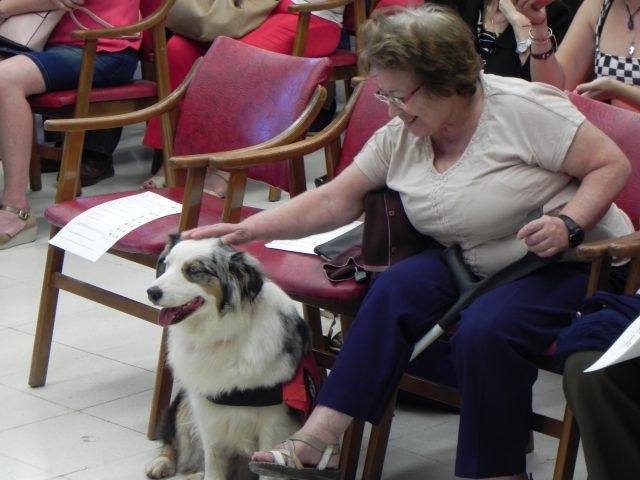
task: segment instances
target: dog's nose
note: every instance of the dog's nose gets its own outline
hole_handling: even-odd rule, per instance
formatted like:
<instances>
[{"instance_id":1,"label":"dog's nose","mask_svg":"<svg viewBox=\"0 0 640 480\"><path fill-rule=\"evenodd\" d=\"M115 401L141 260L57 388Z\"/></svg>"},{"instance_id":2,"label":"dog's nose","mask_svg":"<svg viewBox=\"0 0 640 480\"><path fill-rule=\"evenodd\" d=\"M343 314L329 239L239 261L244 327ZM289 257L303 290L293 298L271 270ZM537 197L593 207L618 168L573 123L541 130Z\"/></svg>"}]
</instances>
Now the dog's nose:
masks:
<instances>
[{"instance_id":1,"label":"dog's nose","mask_svg":"<svg viewBox=\"0 0 640 480\"><path fill-rule=\"evenodd\" d=\"M155 286L147 289L147 293L148 297L151 302L155 303L161 299L162 297L162 291L159 287Z\"/></svg>"}]
</instances>

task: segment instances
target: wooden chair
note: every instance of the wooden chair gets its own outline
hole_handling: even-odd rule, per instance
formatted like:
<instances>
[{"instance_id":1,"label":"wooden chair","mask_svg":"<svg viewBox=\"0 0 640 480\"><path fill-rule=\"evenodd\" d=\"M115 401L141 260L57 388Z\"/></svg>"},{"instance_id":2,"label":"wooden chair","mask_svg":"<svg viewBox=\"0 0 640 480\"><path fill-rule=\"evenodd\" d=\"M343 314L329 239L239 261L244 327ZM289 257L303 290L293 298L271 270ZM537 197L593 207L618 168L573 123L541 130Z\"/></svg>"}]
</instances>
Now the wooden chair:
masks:
<instances>
[{"instance_id":1,"label":"wooden chair","mask_svg":"<svg viewBox=\"0 0 640 480\"><path fill-rule=\"evenodd\" d=\"M313 344L317 360L322 367L330 369L336 355L328 348L322 333L319 310L324 309L340 316L343 331L348 337L348 327L365 292L365 287L350 281L333 284L327 280L322 268L323 261L318 257L264 248L263 242L256 242L240 247L259 259L265 272L293 298L301 302L307 319L311 324L314 333ZM387 121L386 107L374 99L375 86L371 80L356 89L344 112L324 131L309 139L279 148L263 150L243 157L244 162L282 161L292 155L303 155L324 147L335 168L330 171L330 178L346 166L373 132ZM590 120L618 143L634 164L634 174L627 186L617 199L617 203L637 222L640 215L640 138L637 133L640 129L640 115L572 94L571 99ZM559 419L532 412L532 429L559 439L554 475L554 480L570 480L573 476L579 443L578 430L570 410L566 408L563 418ZM613 251L622 256L631 255L640 258L640 233L626 239L580 246L579 252L584 258L592 261L591 280L588 295L601 286ZM391 403L382 422L372 428L361 479L372 480L381 478L384 459L394 408ZM452 406L459 406L460 401L457 389L405 374L400 382L400 389ZM354 479L358 465L363 427L362 421L355 421L344 436L341 463L344 479ZM554 346L550 346L549 354L532 360L541 369L557 373L550 354ZM222 167L237 161L236 154L224 154L212 156L211 162ZM633 288L639 276L640 264L640 259L632 264L632 277L629 288ZM344 132L344 142L340 145L339 138Z\"/></svg>"},{"instance_id":2,"label":"wooden chair","mask_svg":"<svg viewBox=\"0 0 640 480\"><path fill-rule=\"evenodd\" d=\"M110 29L81 30L74 32L74 36L84 40L81 69L77 89L57 91L31 96L28 100L34 115L38 114L53 119L86 117L110 115L140 110L167 96L169 92L168 67L166 52L165 19L175 0L141 0L140 5L142 19L134 24ZM102 38L112 38L136 34L142 34L142 43L139 53L142 68L143 78L120 86L96 88L92 87L97 41ZM41 158L62 159L62 149L39 143L34 129L32 154L29 174L31 191L37 191L42 188L41 173ZM82 150L85 135L76 134L68 138L69 148Z\"/></svg>"},{"instance_id":3,"label":"wooden chair","mask_svg":"<svg viewBox=\"0 0 640 480\"><path fill-rule=\"evenodd\" d=\"M166 151L176 169L177 187L154 190L159 194L183 204L182 214L162 218L139 227L118 241L108 253L153 268L169 234L201 224L238 220L254 213L256 209L242 206L247 177L273 183L295 195L306 188L303 164L294 160L278 169L256 168L232 171L229 183L233 190L223 199L202 193L210 152L247 151L286 144L301 139L323 105L326 93L323 86L329 74L331 64L325 59L309 59L271 53L221 36L192 70L181 86L157 104L132 113L103 117L46 121L45 129L65 132L65 148L55 204L46 209L45 217L52 224L51 237L82 211L111 200L140 193L135 191L74 198L80 163L81 151L77 141L71 149L68 140L87 131L134 124L162 115L171 116L170 128L163 133ZM50 245L48 249L29 382L32 387L45 385L59 292L63 290L151 322L156 322L158 310L150 305L126 297L63 271L65 251ZM163 336L148 432L153 439L158 415L170 399L172 380L165 363L164 340ZM166 173L173 174L174 168L169 168Z\"/></svg>"}]
</instances>

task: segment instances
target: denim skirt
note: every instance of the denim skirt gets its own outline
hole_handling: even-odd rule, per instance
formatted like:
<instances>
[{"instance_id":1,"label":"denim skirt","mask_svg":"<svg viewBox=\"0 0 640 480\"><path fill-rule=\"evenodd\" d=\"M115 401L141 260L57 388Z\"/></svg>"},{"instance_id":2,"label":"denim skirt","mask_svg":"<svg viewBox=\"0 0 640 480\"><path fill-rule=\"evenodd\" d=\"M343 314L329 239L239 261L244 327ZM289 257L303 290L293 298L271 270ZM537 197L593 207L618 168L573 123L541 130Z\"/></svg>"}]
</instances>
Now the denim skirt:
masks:
<instances>
[{"instance_id":1,"label":"denim skirt","mask_svg":"<svg viewBox=\"0 0 640 480\"><path fill-rule=\"evenodd\" d=\"M30 58L37 66L41 72L45 81L47 91L67 90L77 88L81 64L82 48L77 46L63 45L53 45L47 47L41 52L24 51L8 47L0 46L0 56L7 57L17 55L24 55ZM131 81L136 70L139 58L137 52L133 49L129 48L122 51L114 52L98 52L96 56L93 84L96 87L114 86Z\"/></svg>"}]
</instances>

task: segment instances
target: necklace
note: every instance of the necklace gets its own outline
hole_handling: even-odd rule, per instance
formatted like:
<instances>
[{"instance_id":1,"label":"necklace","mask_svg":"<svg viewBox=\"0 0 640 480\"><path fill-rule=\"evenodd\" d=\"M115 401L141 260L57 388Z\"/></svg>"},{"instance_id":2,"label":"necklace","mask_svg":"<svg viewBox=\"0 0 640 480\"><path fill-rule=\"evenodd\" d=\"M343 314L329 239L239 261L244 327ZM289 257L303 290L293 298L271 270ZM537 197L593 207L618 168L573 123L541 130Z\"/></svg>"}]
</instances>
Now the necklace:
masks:
<instances>
[{"instance_id":1,"label":"necklace","mask_svg":"<svg viewBox=\"0 0 640 480\"><path fill-rule=\"evenodd\" d=\"M640 11L640 7L636 8L636 9L632 14L631 10L626 2L624 2L626 10L628 15L627 28L631 32L630 42L628 48L628 56L632 57L635 51L635 35L634 28L635 30L634 16Z\"/></svg>"}]
</instances>

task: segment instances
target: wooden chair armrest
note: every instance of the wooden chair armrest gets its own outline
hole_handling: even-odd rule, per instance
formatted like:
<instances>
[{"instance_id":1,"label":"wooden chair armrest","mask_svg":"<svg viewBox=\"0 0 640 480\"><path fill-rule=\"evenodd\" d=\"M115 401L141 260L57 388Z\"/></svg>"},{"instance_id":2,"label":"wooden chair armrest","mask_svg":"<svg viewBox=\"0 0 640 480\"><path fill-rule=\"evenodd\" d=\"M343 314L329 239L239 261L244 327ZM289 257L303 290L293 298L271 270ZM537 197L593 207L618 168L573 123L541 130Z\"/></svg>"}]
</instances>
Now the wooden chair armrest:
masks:
<instances>
[{"instance_id":1,"label":"wooden chair armrest","mask_svg":"<svg viewBox=\"0 0 640 480\"><path fill-rule=\"evenodd\" d=\"M154 13L144 18L139 21L129 25L110 28L106 28L83 30L76 30L71 33L72 38L87 40L103 38L114 38L133 35L154 27L164 21L170 10L176 0L165 0L162 6L157 9Z\"/></svg>"},{"instance_id":2,"label":"wooden chair armrest","mask_svg":"<svg viewBox=\"0 0 640 480\"><path fill-rule=\"evenodd\" d=\"M577 247L576 254L581 258L592 260L600 257L611 256L629 256L631 255L617 253L614 255L611 252L611 248L615 245L616 252L620 252L624 249L628 249L631 251L640 247L640 245L636 247L634 245L640 242L640 232L635 232L625 236L585 243Z\"/></svg>"},{"instance_id":3,"label":"wooden chair armrest","mask_svg":"<svg viewBox=\"0 0 640 480\"><path fill-rule=\"evenodd\" d=\"M613 239L609 247L609 255L616 257L640 257L640 231L637 231L631 234Z\"/></svg>"},{"instance_id":4,"label":"wooden chair armrest","mask_svg":"<svg viewBox=\"0 0 640 480\"><path fill-rule=\"evenodd\" d=\"M226 152L207 153L181 156L174 156L169 159L169 165L173 168L179 169L198 168L205 166L212 166L216 168L246 168L253 165L274 162L268 158L262 159L261 151L278 151L291 145L295 145L300 142L291 142L302 137L315 117L308 114L310 110L317 110L317 105L321 108L326 96L326 88L319 86L314 99L297 120L283 132L275 137L259 144ZM245 162L245 158L253 158L254 153L258 154L259 160ZM220 165L211 159L223 158L225 165ZM290 155L286 159L294 158Z\"/></svg>"},{"instance_id":5,"label":"wooden chair armrest","mask_svg":"<svg viewBox=\"0 0 640 480\"><path fill-rule=\"evenodd\" d=\"M66 119L52 119L45 121L44 126L45 130L62 132L96 130L105 129L121 126L130 125L143 122L161 115L176 108L180 103L184 97L191 81L195 75L202 59L198 59L194 64L189 73L178 87L166 97L154 104L146 108L129 113L99 117L90 117Z\"/></svg>"},{"instance_id":6,"label":"wooden chair armrest","mask_svg":"<svg viewBox=\"0 0 640 480\"><path fill-rule=\"evenodd\" d=\"M356 101L364 87L364 83L360 83L357 87L346 106L327 127L317 134L292 143L287 142L286 138L296 138L292 130L299 134L299 130L295 126L297 122L284 132L270 141L252 147L226 152L212 153L193 156L173 157L169 159L170 166L174 168L180 168L201 167L205 160L209 166L221 169L245 169L251 166L289 160L300 157L319 150L339 138L346 128Z\"/></svg>"}]
</instances>

